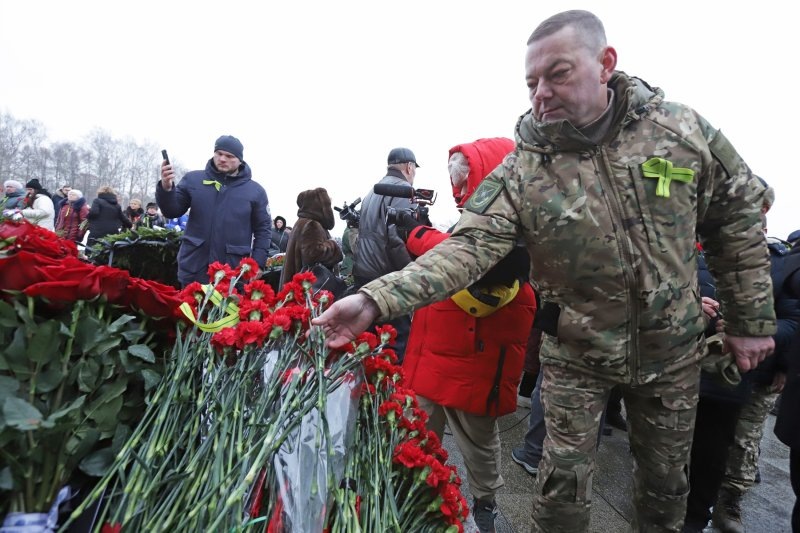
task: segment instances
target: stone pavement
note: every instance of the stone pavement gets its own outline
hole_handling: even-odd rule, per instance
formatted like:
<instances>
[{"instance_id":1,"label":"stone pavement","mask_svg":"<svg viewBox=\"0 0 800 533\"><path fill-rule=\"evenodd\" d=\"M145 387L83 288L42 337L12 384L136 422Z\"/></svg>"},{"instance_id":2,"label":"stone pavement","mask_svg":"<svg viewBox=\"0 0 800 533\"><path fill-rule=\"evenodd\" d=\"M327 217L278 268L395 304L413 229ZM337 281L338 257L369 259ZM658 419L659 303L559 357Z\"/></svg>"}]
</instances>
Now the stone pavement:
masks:
<instances>
[{"instance_id":1,"label":"stone pavement","mask_svg":"<svg viewBox=\"0 0 800 533\"><path fill-rule=\"evenodd\" d=\"M749 533L777 533L790 531L790 515L794 500L789 479L788 449L776 439L772 431L776 417L769 415L765 429L760 462L762 482L746 495L743 506L745 525ZM603 437L597 456L597 465L593 482L593 502L590 529L592 533L614 533L627 531L632 513L632 487L631 460L628 450L627 434L615 429L611 436ZM530 532L533 478L510 458L511 449L521 443L528 424L529 409L520 406L516 412L503 417L499 421L502 449L502 462L501 469L505 484L496 497L500 513L496 521L497 533L526 533ZM450 462L458 466L464 494L471 505L472 498L468 489L462 458L452 437L446 433L443 444L450 454ZM477 531L470 515L465 529L468 533Z\"/></svg>"}]
</instances>

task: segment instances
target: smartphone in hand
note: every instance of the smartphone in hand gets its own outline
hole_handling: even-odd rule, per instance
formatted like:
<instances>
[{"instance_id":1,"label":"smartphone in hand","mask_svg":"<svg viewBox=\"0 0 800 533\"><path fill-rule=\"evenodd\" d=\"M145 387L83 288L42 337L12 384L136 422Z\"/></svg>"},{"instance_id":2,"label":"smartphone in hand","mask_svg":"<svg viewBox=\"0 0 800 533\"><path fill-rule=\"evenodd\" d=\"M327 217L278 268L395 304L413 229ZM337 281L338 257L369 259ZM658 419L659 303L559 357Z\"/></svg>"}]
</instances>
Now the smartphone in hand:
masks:
<instances>
[{"instance_id":1,"label":"smartphone in hand","mask_svg":"<svg viewBox=\"0 0 800 533\"><path fill-rule=\"evenodd\" d=\"M167 151L166 149L162 149L161 153L162 153L163 160L169 165L170 163Z\"/></svg>"}]
</instances>

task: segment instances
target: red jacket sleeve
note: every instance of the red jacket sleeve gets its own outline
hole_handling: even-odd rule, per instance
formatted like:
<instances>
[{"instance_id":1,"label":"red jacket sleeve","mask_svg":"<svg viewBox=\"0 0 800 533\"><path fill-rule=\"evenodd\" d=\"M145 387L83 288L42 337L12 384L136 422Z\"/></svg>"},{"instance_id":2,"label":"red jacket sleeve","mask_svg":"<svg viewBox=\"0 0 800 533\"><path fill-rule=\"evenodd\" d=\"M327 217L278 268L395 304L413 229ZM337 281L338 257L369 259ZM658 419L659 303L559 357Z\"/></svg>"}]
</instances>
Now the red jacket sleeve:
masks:
<instances>
[{"instance_id":1,"label":"red jacket sleeve","mask_svg":"<svg viewBox=\"0 0 800 533\"><path fill-rule=\"evenodd\" d=\"M411 255L419 257L449 237L449 233L439 231L431 227L421 226L411 231L406 242L406 247Z\"/></svg>"}]
</instances>

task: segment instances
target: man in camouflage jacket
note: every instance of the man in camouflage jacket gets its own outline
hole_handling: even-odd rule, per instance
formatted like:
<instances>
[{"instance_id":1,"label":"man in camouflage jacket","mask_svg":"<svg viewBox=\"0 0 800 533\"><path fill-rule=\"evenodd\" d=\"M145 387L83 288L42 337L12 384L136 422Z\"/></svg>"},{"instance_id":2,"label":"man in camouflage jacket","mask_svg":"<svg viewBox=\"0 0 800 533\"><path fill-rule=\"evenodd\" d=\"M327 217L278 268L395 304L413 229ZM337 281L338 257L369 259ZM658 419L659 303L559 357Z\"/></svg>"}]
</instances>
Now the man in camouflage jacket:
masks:
<instances>
[{"instance_id":1,"label":"man in camouflage jacket","mask_svg":"<svg viewBox=\"0 0 800 533\"><path fill-rule=\"evenodd\" d=\"M484 181L470 199L452 236L403 270L375 280L351 298L340 301L313 323L323 326L332 346L343 345L377 316L390 317L447 297L476 280L511 249L516 239L525 239L531 257L532 275L543 298L560 306L557 337L549 337L542 347L543 399L548 434L534 496L533 531L588 531L595 442L601 415L611 387L622 384L635 467L634 531L681 531L688 491L687 464L698 394L699 361L705 354L702 308L697 284L695 234L699 234L707 253L725 315L728 346L743 372L755 366L772 350L775 325L767 248L759 223L764 189L724 136L689 107L665 101L662 91L616 70L616 51L606 44L602 23L591 12L571 11L555 15L538 26L527 43L526 76L533 108L519 119L516 130L517 149Z\"/></svg>"}]
</instances>

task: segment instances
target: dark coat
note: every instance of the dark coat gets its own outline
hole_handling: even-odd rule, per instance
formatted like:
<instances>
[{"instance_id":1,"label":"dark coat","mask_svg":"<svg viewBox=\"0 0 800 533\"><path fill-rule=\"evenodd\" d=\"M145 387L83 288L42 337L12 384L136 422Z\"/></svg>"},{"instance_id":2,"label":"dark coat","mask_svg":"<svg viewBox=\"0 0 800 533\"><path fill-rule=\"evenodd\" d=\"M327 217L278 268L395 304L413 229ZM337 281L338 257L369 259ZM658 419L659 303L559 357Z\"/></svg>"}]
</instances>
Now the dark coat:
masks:
<instances>
[{"instance_id":1,"label":"dark coat","mask_svg":"<svg viewBox=\"0 0 800 533\"><path fill-rule=\"evenodd\" d=\"M343 253L336 241L330 237L329 230L333 228L335 223L331 201L327 191L323 188L300 192L297 199L298 208L298 220L291 232L286 250L286 255L282 272L280 286L291 280L292 276L301 271L304 266L311 266L319 262L332 269L343 259Z\"/></svg>"},{"instance_id":2,"label":"dark coat","mask_svg":"<svg viewBox=\"0 0 800 533\"><path fill-rule=\"evenodd\" d=\"M398 210L415 207L409 199L378 195L371 191L363 199L359 225L359 234L356 246L353 273L357 280L370 281L388 273L400 270L411 262L411 257L395 225L387 225L386 221L388 208L392 207ZM392 167L379 183L389 185L411 187L401 172Z\"/></svg>"},{"instance_id":3,"label":"dark coat","mask_svg":"<svg viewBox=\"0 0 800 533\"><path fill-rule=\"evenodd\" d=\"M791 345L787 350L788 368L786 385L782 394L779 411L774 430L777 437L785 444L794 449L800 449L800 330L795 335ZM791 296L800 298L800 246L793 249L786 259L786 280L783 287Z\"/></svg>"},{"instance_id":4,"label":"dark coat","mask_svg":"<svg viewBox=\"0 0 800 533\"><path fill-rule=\"evenodd\" d=\"M210 158L205 169L187 173L176 186L166 192L159 181L156 188L156 202L166 218L178 218L191 208L178 257L178 279L183 286L195 281L204 283L208 281L207 269L210 264L217 261L235 267L246 257L252 257L261 267L265 264L270 243L271 223L267 194L263 187L252 179L251 169L246 163L242 163L236 176L230 176L218 171Z\"/></svg>"},{"instance_id":5,"label":"dark coat","mask_svg":"<svg viewBox=\"0 0 800 533\"><path fill-rule=\"evenodd\" d=\"M124 215L115 195L112 193L101 193L94 200L88 215L89 240L94 241L102 238L110 234L115 234L119 232L120 227L131 228L133 223Z\"/></svg>"}]
</instances>

